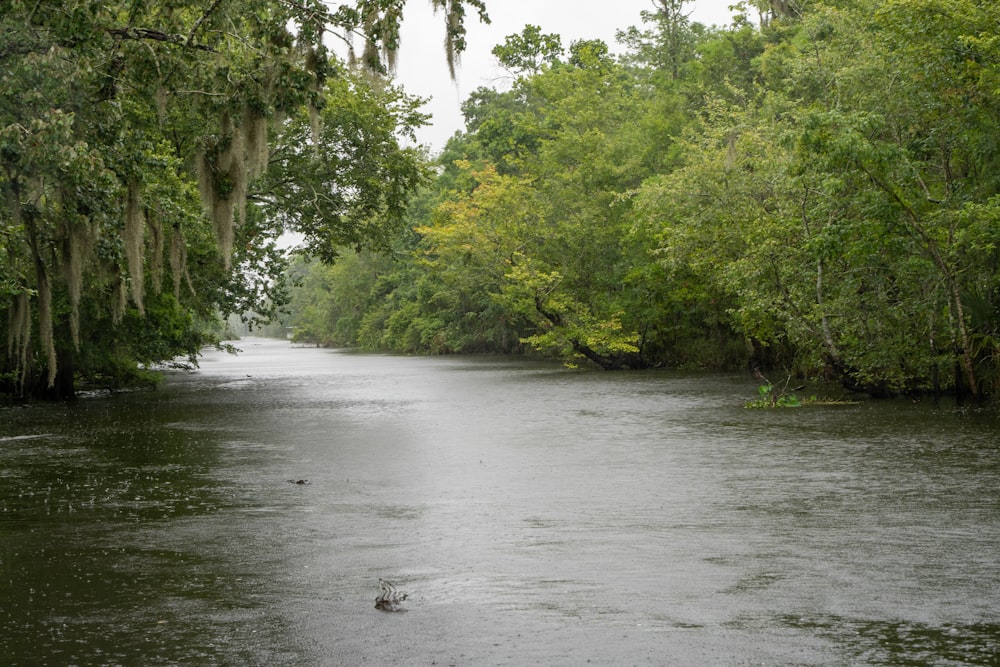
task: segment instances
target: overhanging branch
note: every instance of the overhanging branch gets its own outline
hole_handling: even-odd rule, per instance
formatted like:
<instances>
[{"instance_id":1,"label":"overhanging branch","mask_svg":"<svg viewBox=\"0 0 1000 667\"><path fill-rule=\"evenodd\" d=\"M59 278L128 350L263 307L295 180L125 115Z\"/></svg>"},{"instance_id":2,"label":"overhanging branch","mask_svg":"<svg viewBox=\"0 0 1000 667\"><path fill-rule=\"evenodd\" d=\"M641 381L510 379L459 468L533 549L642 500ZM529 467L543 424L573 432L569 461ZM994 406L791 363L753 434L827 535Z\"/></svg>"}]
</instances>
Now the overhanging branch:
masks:
<instances>
[{"instance_id":1,"label":"overhanging branch","mask_svg":"<svg viewBox=\"0 0 1000 667\"><path fill-rule=\"evenodd\" d=\"M222 0L214 0L212 3L198 19L192 27L187 38L184 43L185 46L190 47L194 47L194 38L198 30L202 24L218 7L221 3Z\"/></svg>"},{"instance_id":2,"label":"overhanging branch","mask_svg":"<svg viewBox=\"0 0 1000 667\"><path fill-rule=\"evenodd\" d=\"M183 47L202 51L215 52L214 48L204 45L191 43L189 39L182 35L176 34L166 33L156 30L140 28L105 28L106 32L114 37L124 40L134 40L138 41L147 40L159 41Z\"/></svg>"}]
</instances>

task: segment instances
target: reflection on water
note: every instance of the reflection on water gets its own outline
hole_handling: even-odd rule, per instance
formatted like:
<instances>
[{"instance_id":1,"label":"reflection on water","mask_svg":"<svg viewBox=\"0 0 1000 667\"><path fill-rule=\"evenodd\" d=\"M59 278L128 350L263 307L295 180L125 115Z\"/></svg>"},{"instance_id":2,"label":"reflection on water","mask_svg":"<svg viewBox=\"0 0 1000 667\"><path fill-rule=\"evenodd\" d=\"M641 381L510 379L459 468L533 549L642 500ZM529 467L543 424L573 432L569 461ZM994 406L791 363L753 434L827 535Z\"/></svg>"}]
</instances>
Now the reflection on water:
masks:
<instances>
[{"instance_id":1,"label":"reflection on water","mask_svg":"<svg viewBox=\"0 0 1000 667\"><path fill-rule=\"evenodd\" d=\"M0 453L0 651L12 665L69 664L173 665L500 664L995 664L1000 658L1000 452L994 416L906 402L776 411L743 410L754 384L745 377L672 373L608 374L494 359L392 357L295 348L278 341L247 340L239 357L211 352L198 373L172 375L162 390L2 411ZM410 592L406 614L385 614L372 608L380 576Z\"/></svg>"}]
</instances>

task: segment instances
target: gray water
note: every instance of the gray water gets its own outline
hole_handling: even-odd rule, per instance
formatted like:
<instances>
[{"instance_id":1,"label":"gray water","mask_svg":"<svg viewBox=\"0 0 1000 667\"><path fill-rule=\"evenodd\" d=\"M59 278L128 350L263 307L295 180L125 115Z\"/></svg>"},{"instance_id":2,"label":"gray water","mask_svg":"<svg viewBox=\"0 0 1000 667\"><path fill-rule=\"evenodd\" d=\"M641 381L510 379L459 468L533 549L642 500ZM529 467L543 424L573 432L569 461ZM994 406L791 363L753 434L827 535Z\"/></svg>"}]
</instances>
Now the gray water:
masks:
<instances>
[{"instance_id":1,"label":"gray water","mask_svg":"<svg viewBox=\"0 0 1000 667\"><path fill-rule=\"evenodd\" d=\"M1000 444L996 414L905 401L779 410L746 410L742 404L756 393L755 381L743 376L665 372L615 375L498 359L393 357L293 347L284 342L248 339L240 356L209 352L197 373L173 373L159 390L0 411L0 662L9 665L751 665L1000 665ZM373 608L379 577L410 593L403 614Z\"/></svg>"}]
</instances>

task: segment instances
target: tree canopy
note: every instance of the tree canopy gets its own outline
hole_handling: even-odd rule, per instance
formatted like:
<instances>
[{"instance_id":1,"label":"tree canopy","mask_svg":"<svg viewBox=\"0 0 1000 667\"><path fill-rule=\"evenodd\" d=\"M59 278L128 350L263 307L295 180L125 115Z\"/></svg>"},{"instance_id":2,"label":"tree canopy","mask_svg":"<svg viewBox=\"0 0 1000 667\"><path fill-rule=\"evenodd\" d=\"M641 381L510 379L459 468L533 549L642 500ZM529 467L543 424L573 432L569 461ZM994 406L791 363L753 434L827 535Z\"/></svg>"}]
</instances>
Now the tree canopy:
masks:
<instances>
[{"instance_id":1,"label":"tree canopy","mask_svg":"<svg viewBox=\"0 0 1000 667\"><path fill-rule=\"evenodd\" d=\"M388 255L357 254L348 269L305 269L317 279L293 298L310 302L309 324L299 334L329 343L426 352L531 351L608 368L673 366L781 368L796 375L829 379L875 395L942 390L975 397L996 396L1000 387L1000 191L996 126L1000 123L1000 5L972 0L846 0L741 3L731 26L708 27L689 21L683 1L655 0L640 26L619 33L627 52L615 57L604 43L585 40L568 45L530 25L493 50L515 78L509 88L476 90L465 103L466 131L455 136L440 156L438 171Z\"/></svg>"},{"instance_id":2,"label":"tree canopy","mask_svg":"<svg viewBox=\"0 0 1000 667\"><path fill-rule=\"evenodd\" d=\"M425 174L420 153L402 146L400 138L424 121L418 103L377 75L392 67L405 0L365 0L337 5L311 0L172 0L165 2L74 0L0 0L0 272L0 303L7 315L0 326L6 340L0 368L0 387L7 394L71 396L77 378L116 384L134 376L138 367L194 353L215 335L206 325L221 312L267 312L282 300L279 276L285 266L274 242L284 232L298 232L314 253L331 260L341 247L384 247L401 222L407 199ZM467 8L488 20L481 0L432 0L447 25L445 56L450 67L464 47Z\"/></svg>"}]
</instances>

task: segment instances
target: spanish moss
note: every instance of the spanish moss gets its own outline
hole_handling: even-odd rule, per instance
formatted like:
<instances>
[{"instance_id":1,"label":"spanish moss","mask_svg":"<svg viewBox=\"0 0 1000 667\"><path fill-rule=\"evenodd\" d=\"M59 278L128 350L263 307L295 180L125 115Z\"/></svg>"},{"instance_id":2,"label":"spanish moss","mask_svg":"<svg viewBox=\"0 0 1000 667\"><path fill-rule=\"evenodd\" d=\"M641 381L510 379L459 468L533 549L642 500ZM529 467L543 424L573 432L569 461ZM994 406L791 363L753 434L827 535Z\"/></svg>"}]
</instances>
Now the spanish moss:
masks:
<instances>
[{"instance_id":1,"label":"spanish moss","mask_svg":"<svg viewBox=\"0 0 1000 667\"><path fill-rule=\"evenodd\" d=\"M163 268L164 237L161 218L154 210L148 210L146 216L147 228L149 232L150 246L149 268L151 280L151 287L154 294L158 294L162 291Z\"/></svg>"},{"instance_id":2,"label":"spanish moss","mask_svg":"<svg viewBox=\"0 0 1000 667\"><path fill-rule=\"evenodd\" d=\"M230 113L223 113L220 123L220 136L199 155L197 162L198 182L203 208L212 222L219 250L226 270L230 270L235 236L235 225L244 223L248 178L247 134L241 128L234 126ZM266 130L256 121L251 123L253 151L251 161L256 169L261 169L265 159L266 148L259 147L260 142L266 143Z\"/></svg>"},{"instance_id":3,"label":"spanish moss","mask_svg":"<svg viewBox=\"0 0 1000 667\"><path fill-rule=\"evenodd\" d=\"M113 323L117 324L121 322L126 311L128 300L128 286L120 273L115 275L112 284L112 288L113 292L112 296L113 304L112 319Z\"/></svg>"},{"instance_id":4,"label":"spanish moss","mask_svg":"<svg viewBox=\"0 0 1000 667\"><path fill-rule=\"evenodd\" d=\"M47 384L49 388L54 387L57 371L57 357L54 342L52 308L52 292L51 283L47 269L42 261L36 257L36 271L39 331L40 340L47 364Z\"/></svg>"},{"instance_id":5,"label":"spanish moss","mask_svg":"<svg viewBox=\"0 0 1000 667\"><path fill-rule=\"evenodd\" d=\"M180 289L182 278L186 272L186 246L179 225L174 225L171 230L169 261L173 286L174 299L180 300Z\"/></svg>"},{"instance_id":6,"label":"spanish moss","mask_svg":"<svg viewBox=\"0 0 1000 667\"><path fill-rule=\"evenodd\" d=\"M310 105L308 109L312 141L314 154L318 154L318 148L320 141L320 118L319 111L314 106Z\"/></svg>"},{"instance_id":7,"label":"spanish moss","mask_svg":"<svg viewBox=\"0 0 1000 667\"><path fill-rule=\"evenodd\" d=\"M130 183L127 190L123 242L131 285L131 293L132 299L140 313L145 314L143 294L144 280L143 263L144 217L138 184Z\"/></svg>"},{"instance_id":8,"label":"spanish moss","mask_svg":"<svg viewBox=\"0 0 1000 667\"><path fill-rule=\"evenodd\" d=\"M247 179L252 180L261 176L266 169L269 154L267 141L268 135L267 118L254 110L247 108L244 114L243 121L243 132L246 167L248 175Z\"/></svg>"},{"instance_id":9,"label":"spanish moss","mask_svg":"<svg viewBox=\"0 0 1000 667\"><path fill-rule=\"evenodd\" d=\"M31 301L27 290L22 290L13 299L9 308L8 355L16 359L16 367L22 370L27 369L27 360L31 334Z\"/></svg>"},{"instance_id":10,"label":"spanish moss","mask_svg":"<svg viewBox=\"0 0 1000 667\"><path fill-rule=\"evenodd\" d=\"M431 0L435 11L444 10L446 22L445 53L450 76L455 79L457 66L459 62L459 54L465 49L464 9L462 0Z\"/></svg>"},{"instance_id":11,"label":"spanish moss","mask_svg":"<svg viewBox=\"0 0 1000 667\"><path fill-rule=\"evenodd\" d=\"M154 103L156 108L158 120L162 124L166 118L167 114L167 92L163 86L159 86L154 94Z\"/></svg>"},{"instance_id":12,"label":"spanish moss","mask_svg":"<svg viewBox=\"0 0 1000 667\"><path fill-rule=\"evenodd\" d=\"M70 305L70 324L72 343L77 350L80 346L80 317L79 313L82 291L84 258L89 248L90 234L86 220L67 222L63 247L63 273L67 288Z\"/></svg>"}]
</instances>

